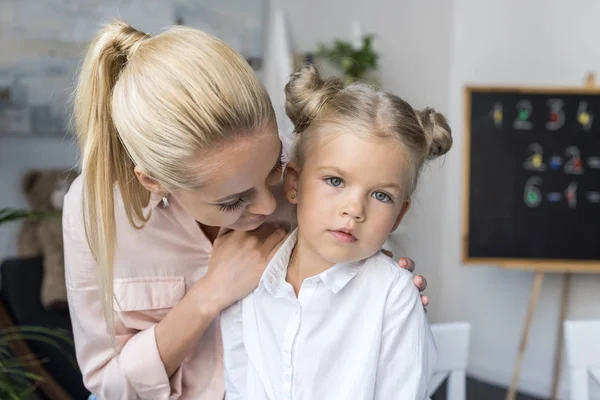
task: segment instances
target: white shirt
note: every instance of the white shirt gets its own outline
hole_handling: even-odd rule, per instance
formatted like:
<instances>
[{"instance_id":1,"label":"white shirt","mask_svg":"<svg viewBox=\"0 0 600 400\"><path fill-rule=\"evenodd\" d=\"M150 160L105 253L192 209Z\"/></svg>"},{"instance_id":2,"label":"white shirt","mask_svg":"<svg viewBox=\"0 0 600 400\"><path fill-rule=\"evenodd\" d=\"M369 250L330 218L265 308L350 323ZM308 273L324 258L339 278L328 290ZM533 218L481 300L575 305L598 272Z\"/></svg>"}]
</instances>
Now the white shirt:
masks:
<instances>
[{"instance_id":1,"label":"white shirt","mask_svg":"<svg viewBox=\"0 0 600 400\"><path fill-rule=\"evenodd\" d=\"M221 318L222 339L224 346L224 366L226 399L268 400L361 400L365 399L393 400L427 399L427 389L437 357L435 344L417 289L413 284L411 273L401 268L390 258L381 252L361 262L334 265L319 275L303 280L297 299L291 285L286 280L287 266L297 239L297 230L294 230L268 265L257 288L246 298L223 311Z\"/></svg>"}]
</instances>

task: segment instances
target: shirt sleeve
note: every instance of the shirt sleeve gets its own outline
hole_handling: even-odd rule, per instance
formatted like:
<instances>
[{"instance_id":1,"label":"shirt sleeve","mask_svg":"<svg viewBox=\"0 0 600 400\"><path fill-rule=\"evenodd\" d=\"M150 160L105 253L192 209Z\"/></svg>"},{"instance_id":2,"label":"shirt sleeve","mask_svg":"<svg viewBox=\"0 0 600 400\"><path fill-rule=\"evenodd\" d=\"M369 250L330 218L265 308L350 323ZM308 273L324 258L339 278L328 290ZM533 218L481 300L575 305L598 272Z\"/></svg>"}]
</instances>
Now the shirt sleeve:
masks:
<instances>
[{"instance_id":1,"label":"shirt sleeve","mask_svg":"<svg viewBox=\"0 0 600 400\"><path fill-rule=\"evenodd\" d=\"M221 328L223 345L224 363L225 395L226 400L246 399L246 389L248 356L245 349L243 341L242 306L242 300L225 309L221 314L220 324Z\"/></svg>"},{"instance_id":2,"label":"shirt sleeve","mask_svg":"<svg viewBox=\"0 0 600 400\"><path fill-rule=\"evenodd\" d=\"M400 271L400 277L392 288L388 296L384 317L383 328L374 399L379 400L393 399L414 400L428 399L428 385L433 375L437 356L434 338L428 323L425 312L421 304L418 290L411 281L410 274Z\"/></svg>"},{"instance_id":3,"label":"shirt sleeve","mask_svg":"<svg viewBox=\"0 0 600 400\"><path fill-rule=\"evenodd\" d=\"M82 373L84 386L100 399L177 399L181 394L181 385L182 375L180 369L169 379L159 354L155 337L154 325L143 331L133 332L125 327L119 319L115 318L116 342L114 347L105 321L102 306L97 265L88 246L83 225L83 217L73 203L72 211L65 200L65 209L63 213L63 232L65 256L65 271L70 314L72 322L77 361ZM71 203L77 202L80 198L71 199Z\"/></svg>"}]
</instances>

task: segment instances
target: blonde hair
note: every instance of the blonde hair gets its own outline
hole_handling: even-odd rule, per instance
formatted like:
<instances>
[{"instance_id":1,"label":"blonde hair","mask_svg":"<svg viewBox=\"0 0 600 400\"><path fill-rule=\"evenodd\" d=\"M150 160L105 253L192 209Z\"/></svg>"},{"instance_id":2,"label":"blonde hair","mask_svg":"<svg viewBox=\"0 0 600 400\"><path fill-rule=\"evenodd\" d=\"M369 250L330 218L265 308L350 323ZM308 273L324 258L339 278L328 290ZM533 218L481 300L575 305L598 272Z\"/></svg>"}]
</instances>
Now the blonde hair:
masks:
<instances>
[{"instance_id":1,"label":"blonde hair","mask_svg":"<svg viewBox=\"0 0 600 400\"><path fill-rule=\"evenodd\" d=\"M113 286L116 233L114 188L118 187L129 222L137 230L151 217L143 212L150 199L150 194L139 182L134 173L135 165L169 191L176 189L192 189L199 184L192 163L203 150L264 126L275 120L274 111L266 91L247 62L227 44L201 31L185 27L173 27L153 37L137 30L122 21L115 21L104 26L90 44L82 66L74 98L74 120L82 157L84 219L89 246L99 266L104 313L111 335L114 340Z\"/></svg>"},{"instance_id":2,"label":"blonde hair","mask_svg":"<svg viewBox=\"0 0 600 400\"><path fill-rule=\"evenodd\" d=\"M319 136L324 127L333 124L343 127L346 131L370 137L389 138L396 140L406 155L411 178L406 194L409 199L415 189L419 174L425 161L434 159L448 152L452 145L451 129L445 117L430 107L421 111L415 110L405 101L393 94L374 90L371 86L358 82L345 86L340 78L323 79L313 65L306 65L293 75L285 88L286 98L286 112L294 125L294 142L293 159L302 167L306 158L315 142L314 138Z\"/></svg>"}]
</instances>

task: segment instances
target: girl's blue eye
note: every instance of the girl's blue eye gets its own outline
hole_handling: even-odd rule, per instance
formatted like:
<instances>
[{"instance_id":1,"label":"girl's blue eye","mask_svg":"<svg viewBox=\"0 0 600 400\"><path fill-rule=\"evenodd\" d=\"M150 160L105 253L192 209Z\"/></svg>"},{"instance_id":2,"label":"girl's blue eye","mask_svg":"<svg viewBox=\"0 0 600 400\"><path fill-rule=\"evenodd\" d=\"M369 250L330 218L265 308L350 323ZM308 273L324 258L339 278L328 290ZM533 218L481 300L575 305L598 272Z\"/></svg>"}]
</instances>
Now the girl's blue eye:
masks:
<instances>
[{"instance_id":1,"label":"girl's blue eye","mask_svg":"<svg viewBox=\"0 0 600 400\"><path fill-rule=\"evenodd\" d=\"M328 184L334 187L340 187L343 182L341 178L333 177L329 178L327 178L326 181Z\"/></svg>"},{"instance_id":2,"label":"girl's blue eye","mask_svg":"<svg viewBox=\"0 0 600 400\"><path fill-rule=\"evenodd\" d=\"M385 193L381 192L374 192L372 195L372 197L379 201L384 202L389 202L391 201L391 197Z\"/></svg>"}]
</instances>

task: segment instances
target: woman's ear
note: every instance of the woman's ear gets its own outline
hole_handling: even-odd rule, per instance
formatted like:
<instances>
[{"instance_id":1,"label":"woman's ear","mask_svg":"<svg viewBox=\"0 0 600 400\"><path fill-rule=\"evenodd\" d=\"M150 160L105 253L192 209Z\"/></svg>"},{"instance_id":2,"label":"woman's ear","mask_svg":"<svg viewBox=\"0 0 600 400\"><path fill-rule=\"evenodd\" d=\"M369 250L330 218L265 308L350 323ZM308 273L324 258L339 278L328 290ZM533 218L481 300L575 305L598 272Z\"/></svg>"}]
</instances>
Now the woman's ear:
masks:
<instances>
[{"instance_id":1,"label":"woman's ear","mask_svg":"<svg viewBox=\"0 0 600 400\"><path fill-rule=\"evenodd\" d=\"M135 174L140 183L148 190L153 193L161 195L165 195L166 191L162 187L156 180L143 173L139 167L135 165L134 170Z\"/></svg>"},{"instance_id":2,"label":"woman's ear","mask_svg":"<svg viewBox=\"0 0 600 400\"><path fill-rule=\"evenodd\" d=\"M300 171L298 166L295 162L291 162L286 165L284 173L284 188L285 196L288 201L293 204L297 204L298 198L298 191L299 175Z\"/></svg>"},{"instance_id":3,"label":"woman's ear","mask_svg":"<svg viewBox=\"0 0 600 400\"><path fill-rule=\"evenodd\" d=\"M394 232L398 227L404 217L406 213L409 209L411 204L411 200L406 200L402 206L402 208L393 227L392 232Z\"/></svg>"}]
</instances>

